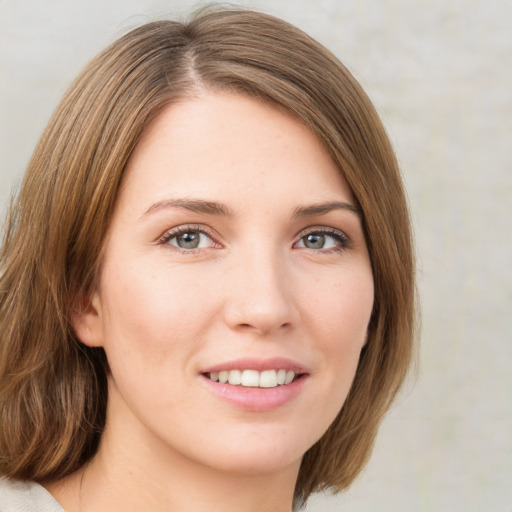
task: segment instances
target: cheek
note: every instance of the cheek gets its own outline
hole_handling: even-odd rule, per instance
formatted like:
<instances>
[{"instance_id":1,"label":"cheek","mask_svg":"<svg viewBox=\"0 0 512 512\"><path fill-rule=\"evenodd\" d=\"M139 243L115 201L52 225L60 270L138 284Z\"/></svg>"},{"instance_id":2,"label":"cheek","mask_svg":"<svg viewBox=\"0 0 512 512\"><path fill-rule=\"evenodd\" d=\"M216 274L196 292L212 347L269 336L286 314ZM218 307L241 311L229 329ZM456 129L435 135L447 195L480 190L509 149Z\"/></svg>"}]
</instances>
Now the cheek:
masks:
<instances>
[{"instance_id":1,"label":"cheek","mask_svg":"<svg viewBox=\"0 0 512 512\"><path fill-rule=\"evenodd\" d=\"M178 272L173 268L159 268L158 272L147 262L143 265L136 263L108 267L103 275L109 276L102 284L103 321L105 350L110 359L116 358L130 360L130 364L141 369L145 365L156 367L170 364L171 359L178 361L181 355L197 349L201 334L207 327L214 305L211 291L202 290L199 294L196 286L190 285L197 280L187 278L186 272Z\"/></svg>"},{"instance_id":2,"label":"cheek","mask_svg":"<svg viewBox=\"0 0 512 512\"><path fill-rule=\"evenodd\" d=\"M326 372L328 384L337 394L337 402L343 402L354 377L357 367L361 350L366 342L367 330L373 308L374 294L372 273L367 268L359 272L353 272L323 288L323 293L319 293L313 296L309 313L310 324L317 347L322 355L323 363L321 370Z\"/></svg>"},{"instance_id":3,"label":"cheek","mask_svg":"<svg viewBox=\"0 0 512 512\"><path fill-rule=\"evenodd\" d=\"M373 278L369 269L362 269L357 272L351 272L334 280L328 280L317 288L316 294L312 289L310 294L311 304L310 314L316 319L317 328L324 332L328 343L334 351L349 346L359 350L364 343L368 326L373 308L374 295Z\"/></svg>"},{"instance_id":4,"label":"cheek","mask_svg":"<svg viewBox=\"0 0 512 512\"><path fill-rule=\"evenodd\" d=\"M308 410L316 412L301 418L301 424L304 431L313 433L313 442L319 439L335 419L342 407L350 390L358 366L361 350L365 343L367 330L373 307L374 290L372 274L368 267L363 267L358 271L344 272L333 272L331 276L326 275L310 285L304 295L304 304L309 304L303 317L308 336L316 358L315 370L311 377L314 391L309 397Z\"/></svg>"}]
</instances>

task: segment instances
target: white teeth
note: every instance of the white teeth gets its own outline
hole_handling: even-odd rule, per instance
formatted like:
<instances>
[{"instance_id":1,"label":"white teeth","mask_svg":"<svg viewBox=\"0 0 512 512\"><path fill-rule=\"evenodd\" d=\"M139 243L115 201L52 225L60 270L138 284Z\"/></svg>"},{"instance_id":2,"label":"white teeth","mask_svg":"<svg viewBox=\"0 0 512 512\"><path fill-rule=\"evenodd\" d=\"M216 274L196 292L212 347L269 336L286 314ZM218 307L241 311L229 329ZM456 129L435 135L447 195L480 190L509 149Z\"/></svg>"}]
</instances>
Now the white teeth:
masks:
<instances>
[{"instance_id":1,"label":"white teeth","mask_svg":"<svg viewBox=\"0 0 512 512\"><path fill-rule=\"evenodd\" d=\"M276 370L267 370L260 372L256 370L235 370L215 372L211 372L209 375L210 380L222 383L228 383L231 385L241 385L245 387L251 387L272 388L281 385L289 384L294 380L296 375L293 370L278 369Z\"/></svg>"},{"instance_id":2,"label":"white teeth","mask_svg":"<svg viewBox=\"0 0 512 512\"><path fill-rule=\"evenodd\" d=\"M241 384L242 380L242 372L239 370L230 370L229 373L228 381L230 385L237 385Z\"/></svg>"},{"instance_id":3,"label":"white teeth","mask_svg":"<svg viewBox=\"0 0 512 512\"><path fill-rule=\"evenodd\" d=\"M244 370L242 374L241 384L244 386L249 387L258 387L260 384L260 375L258 371L254 370Z\"/></svg>"},{"instance_id":4,"label":"white teeth","mask_svg":"<svg viewBox=\"0 0 512 512\"><path fill-rule=\"evenodd\" d=\"M289 370L286 372L285 385L291 383L293 380L295 376L295 374L293 371Z\"/></svg>"},{"instance_id":5,"label":"white teeth","mask_svg":"<svg viewBox=\"0 0 512 512\"><path fill-rule=\"evenodd\" d=\"M259 382L260 387L269 388L276 387L277 385L277 372L274 370L269 370L261 372L260 377L260 384Z\"/></svg>"}]
</instances>

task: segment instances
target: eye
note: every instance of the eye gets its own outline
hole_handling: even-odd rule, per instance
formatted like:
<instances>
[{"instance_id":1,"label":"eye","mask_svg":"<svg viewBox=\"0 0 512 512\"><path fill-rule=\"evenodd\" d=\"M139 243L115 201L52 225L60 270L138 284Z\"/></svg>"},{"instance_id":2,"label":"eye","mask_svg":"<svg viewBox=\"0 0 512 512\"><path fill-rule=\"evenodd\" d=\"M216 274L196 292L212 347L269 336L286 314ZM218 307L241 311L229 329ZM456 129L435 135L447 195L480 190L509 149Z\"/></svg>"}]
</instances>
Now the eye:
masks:
<instances>
[{"instance_id":1,"label":"eye","mask_svg":"<svg viewBox=\"0 0 512 512\"><path fill-rule=\"evenodd\" d=\"M331 251L340 251L349 248L349 239L345 234L337 230L316 230L303 235L296 244L295 247L328 252Z\"/></svg>"},{"instance_id":2,"label":"eye","mask_svg":"<svg viewBox=\"0 0 512 512\"><path fill-rule=\"evenodd\" d=\"M182 250L187 251L206 248L214 246L216 244L209 235L204 231L200 229L189 227L184 227L182 228L178 228L169 232L162 238L161 243L170 245Z\"/></svg>"}]
</instances>

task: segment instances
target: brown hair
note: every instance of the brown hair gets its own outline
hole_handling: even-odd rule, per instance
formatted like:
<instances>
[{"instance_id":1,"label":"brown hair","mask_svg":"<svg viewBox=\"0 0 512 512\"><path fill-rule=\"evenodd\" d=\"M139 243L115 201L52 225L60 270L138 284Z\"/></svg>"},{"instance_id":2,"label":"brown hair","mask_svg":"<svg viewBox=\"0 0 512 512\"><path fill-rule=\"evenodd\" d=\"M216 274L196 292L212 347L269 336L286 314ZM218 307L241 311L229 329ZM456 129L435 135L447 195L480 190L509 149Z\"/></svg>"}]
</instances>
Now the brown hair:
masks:
<instances>
[{"instance_id":1,"label":"brown hair","mask_svg":"<svg viewBox=\"0 0 512 512\"><path fill-rule=\"evenodd\" d=\"M236 91L279 106L306 123L324 144L349 184L361 209L374 277L375 301L368 337L349 396L339 414L324 436L305 454L297 483L296 498L305 500L313 491L330 488L340 491L352 482L368 459L379 423L404 379L411 357L414 322L414 265L408 211L395 156L377 114L359 84L331 53L298 29L274 17L249 11L206 9L186 23L163 21L148 23L116 41L90 63L66 93L43 134L31 160L16 203L12 206L0 258L0 475L38 481L58 479L76 470L95 454L105 421L107 364L103 350L81 345L70 325L69 314L77 297L87 295L94 289L103 246L126 163L147 125L167 106L201 88Z\"/></svg>"}]
</instances>

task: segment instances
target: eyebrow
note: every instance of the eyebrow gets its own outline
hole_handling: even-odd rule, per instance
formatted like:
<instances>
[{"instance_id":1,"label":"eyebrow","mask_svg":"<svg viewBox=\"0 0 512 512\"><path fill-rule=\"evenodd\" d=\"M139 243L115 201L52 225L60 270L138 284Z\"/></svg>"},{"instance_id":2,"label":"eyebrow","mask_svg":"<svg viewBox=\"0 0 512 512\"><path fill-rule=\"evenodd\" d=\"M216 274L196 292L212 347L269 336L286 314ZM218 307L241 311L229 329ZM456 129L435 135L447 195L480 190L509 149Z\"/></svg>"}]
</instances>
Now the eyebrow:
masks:
<instances>
[{"instance_id":1,"label":"eyebrow","mask_svg":"<svg viewBox=\"0 0 512 512\"><path fill-rule=\"evenodd\" d=\"M142 216L142 217L163 209L170 208L182 208L197 213L201 213L210 215L227 216L233 216L233 214L229 208L221 203L203 200L201 199L179 198L175 199L167 199L154 203Z\"/></svg>"},{"instance_id":2,"label":"eyebrow","mask_svg":"<svg viewBox=\"0 0 512 512\"><path fill-rule=\"evenodd\" d=\"M349 211L355 214L359 217L361 217L362 213L360 208L352 204L344 202L334 201L322 203L306 206L300 206L295 209L293 215L294 218L302 218L323 215L335 210L344 210Z\"/></svg>"},{"instance_id":3,"label":"eyebrow","mask_svg":"<svg viewBox=\"0 0 512 512\"><path fill-rule=\"evenodd\" d=\"M234 216L233 212L225 205L221 203L199 199L180 198L168 199L156 202L143 214L141 218L163 209L170 208L182 208L197 213L220 216L230 217ZM349 211L355 214L360 218L362 214L360 208L350 203L335 201L321 203L305 206L300 206L295 209L292 218L302 218L323 215L335 210L342 210Z\"/></svg>"}]
</instances>

